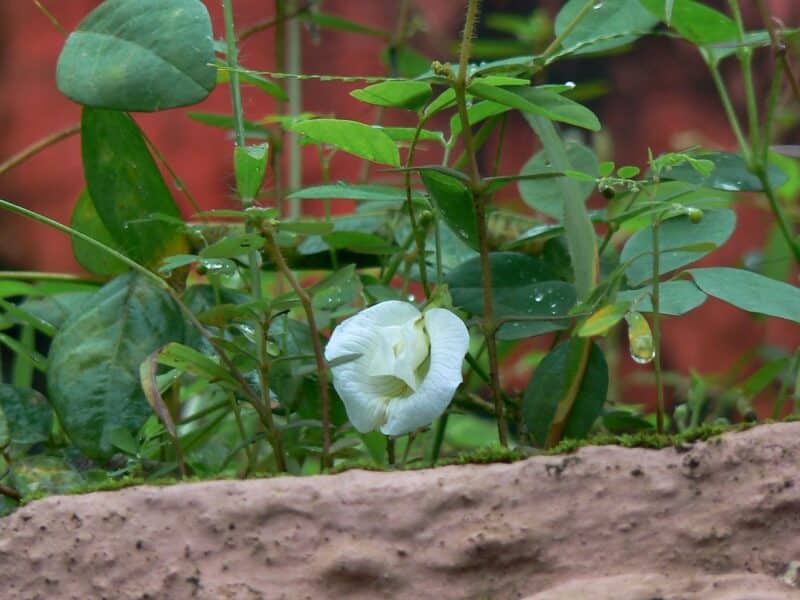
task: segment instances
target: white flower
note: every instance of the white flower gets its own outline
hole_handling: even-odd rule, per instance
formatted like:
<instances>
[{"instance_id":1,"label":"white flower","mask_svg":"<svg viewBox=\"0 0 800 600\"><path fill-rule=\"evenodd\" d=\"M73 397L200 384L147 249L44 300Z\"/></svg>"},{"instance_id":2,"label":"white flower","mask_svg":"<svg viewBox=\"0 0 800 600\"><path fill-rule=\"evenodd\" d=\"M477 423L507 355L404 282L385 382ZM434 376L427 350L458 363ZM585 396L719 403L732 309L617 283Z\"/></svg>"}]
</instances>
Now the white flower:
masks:
<instances>
[{"instance_id":1,"label":"white flower","mask_svg":"<svg viewBox=\"0 0 800 600\"><path fill-rule=\"evenodd\" d=\"M445 411L462 379L461 368L469 344L469 335L462 320L447 309L433 308L422 314L411 304L399 301L385 301L364 310L344 321L334 330L326 347L325 356L328 361L354 354L362 355L357 359L332 367L334 386L345 405L348 417L356 429L363 433L380 428L383 434L394 436L412 432L431 423Z\"/></svg>"}]
</instances>

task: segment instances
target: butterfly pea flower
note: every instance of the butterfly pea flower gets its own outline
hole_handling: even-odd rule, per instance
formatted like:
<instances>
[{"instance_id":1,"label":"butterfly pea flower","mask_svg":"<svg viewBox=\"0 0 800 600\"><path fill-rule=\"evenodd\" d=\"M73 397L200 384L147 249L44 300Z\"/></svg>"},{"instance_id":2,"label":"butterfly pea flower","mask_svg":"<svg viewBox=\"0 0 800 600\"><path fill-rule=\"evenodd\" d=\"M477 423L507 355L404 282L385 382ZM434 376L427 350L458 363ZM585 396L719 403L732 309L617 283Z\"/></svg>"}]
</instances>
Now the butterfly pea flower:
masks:
<instances>
[{"instance_id":1,"label":"butterfly pea flower","mask_svg":"<svg viewBox=\"0 0 800 600\"><path fill-rule=\"evenodd\" d=\"M330 362L354 355L359 357L331 367L334 387L344 403L349 420L358 431L363 433L378 429L386 435L397 436L412 432L431 423L445 411L462 379L462 363L468 348L469 335L463 321L451 311L440 308L431 308L422 313L413 305L402 301L385 301L363 310L342 322L333 332L326 348L325 357Z\"/></svg>"}]
</instances>

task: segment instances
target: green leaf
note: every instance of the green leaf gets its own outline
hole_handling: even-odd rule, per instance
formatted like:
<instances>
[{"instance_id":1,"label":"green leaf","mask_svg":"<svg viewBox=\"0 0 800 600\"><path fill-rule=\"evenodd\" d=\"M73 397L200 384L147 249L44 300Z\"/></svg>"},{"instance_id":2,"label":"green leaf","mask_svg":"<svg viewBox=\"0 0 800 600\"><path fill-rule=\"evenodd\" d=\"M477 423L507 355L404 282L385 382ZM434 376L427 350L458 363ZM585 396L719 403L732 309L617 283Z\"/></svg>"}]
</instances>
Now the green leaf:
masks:
<instances>
[{"instance_id":1,"label":"green leaf","mask_svg":"<svg viewBox=\"0 0 800 600\"><path fill-rule=\"evenodd\" d=\"M406 192L404 188L375 184L351 184L343 182L333 184L321 185L300 189L288 195L289 199L345 199L361 201L405 202L406 198ZM424 200L424 195L418 191L412 189L412 198L418 201Z\"/></svg>"},{"instance_id":2,"label":"green leaf","mask_svg":"<svg viewBox=\"0 0 800 600\"><path fill-rule=\"evenodd\" d=\"M392 254L396 249L383 238L377 235L360 231L335 231L322 237L329 247L335 249L347 249L357 253L372 254Z\"/></svg>"},{"instance_id":3,"label":"green leaf","mask_svg":"<svg viewBox=\"0 0 800 600\"><path fill-rule=\"evenodd\" d=\"M744 310L794 321L800 323L800 288L745 270L721 267L693 269L688 271L699 288L708 294Z\"/></svg>"},{"instance_id":4,"label":"green leaf","mask_svg":"<svg viewBox=\"0 0 800 600\"><path fill-rule=\"evenodd\" d=\"M462 180L446 173L430 170L420 171L421 178L439 214L446 223L456 235L474 249L478 249L478 228L472 193Z\"/></svg>"},{"instance_id":5,"label":"green leaf","mask_svg":"<svg viewBox=\"0 0 800 600\"><path fill-rule=\"evenodd\" d=\"M352 91L350 95L363 102L374 105L419 111L428 101L433 93L430 84L419 81L408 80L406 81L386 81Z\"/></svg>"},{"instance_id":6,"label":"green leaf","mask_svg":"<svg viewBox=\"0 0 800 600\"><path fill-rule=\"evenodd\" d=\"M560 177L553 179L531 179L519 181L518 186L521 198L530 206L536 210L560 220L563 219L564 196L559 182L565 178ZM598 174L598 162L595 153L588 147L576 142L567 142L566 147L567 159L574 170L594 176ZM545 151L541 150L525 163L520 173L521 175L556 171L549 161ZM593 176L590 180L582 181L576 181L574 186L582 202L588 199L596 187L596 182Z\"/></svg>"},{"instance_id":7,"label":"green leaf","mask_svg":"<svg viewBox=\"0 0 800 600\"><path fill-rule=\"evenodd\" d=\"M72 214L71 221L71 227L124 254L124 249L115 241L101 219L88 192L84 190L79 196ZM108 276L117 275L128 271L129 267L118 259L104 252L100 252L96 247L76 237L72 237L71 241L74 256L80 265L91 273L102 276Z\"/></svg>"},{"instance_id":8,"label":"green leaf","mask_svg":"<svg viewBox=\"0 0 800 600\"><path fill-rule=\"evenodd\" d=\"M376 163L399 167L400 163L399 152L395 143L386 133L363 123L354 121L334 119L310 119L295 123L291 126L292 130L309 138L315 142L329 145L354 155Z\"/></svg>"},{"instance_id":9,"label":"green leaf","mask_svg":"<svg viewBox=\"0 0 800 600\"><path fill-rule=\"evenodd\" d=\"M76 102L89 106L126 111L156 111L200 102L215 88L216 72L213 66L214 54L211 22L204 4L198 0L106 0L88 15L68 38L59 57L56 76L59 90Z\"/></svg>"},{"instance_id":10,"label":"green leaf","mask_svg":"<svg viewBox=\"0 0 800 600\"><path fill-rule=\"evenodd\" d=\"M203 112L187 112L186 114L189 119L205 125L221 129L230 130L234 130L235 126L232 115ZM253 139L267 139L269 136L269 130L264 126L256 122L245 120L244 123L245 137Z\"/></svg>"},{"instance_id":11,"label":"green leaf","mask_svg":"<svg viewBox=\"0 0 800 600\"><path fill-rule=\"evenodd\" d=\"M571 383L568 379L570 345L580 343L579 339L571 339L559 344L541 361L529 382L524 393L522 403L522 413L524 422L538 445L544 445L547 439L550 425L556 413L558 402ZM586 436L597 418L601 415L607 392L609 379L607 366L602 350L593 342L589 354L588 364L567 420L562 438L582 438Z\"/></svg>"},{"instance_id":12,"label":"green leaf","mask_svg":"<svg viewBox=\"0 0 800 600\"><path fill-rule=\"evenodd\" d=\"M502 325L498 331L498 338L505 340L521 339L565 328L569 323L564 317L575 304L575 291L572 285L562 281L555 281L556 275L549 264L539 259L515 252L494 252L489 255L492 284L493 309L496 318L521 317ZM448 273L446 279L454 304L475 315L482 315L484 310L483 295L483 280L479 256L466 261Z\"/></svg>"},{"instance_id":13,"label":"green leaf","mask_svg":"<svg viewBox=\"0 0 800 600\"><path fill-rule=\"evenodd\" d=\"M263 248L264 244L264 238L255 233L246 233L237 235L230 235L225 237L201 250L199 255L204 258L233 258L247 254L251 250L259 250ZM174 264L171 268L175 268Z\"/></svg>"},{"instance_id":14,"label":"green leaf","mask_svg":"<svg viewBox=\"0 0 800 600\"><path fill-rule=\"evenodd\" d=\"M655 15L674 29L685 39L697 45L712 44L736 39L738 32L737 26L733 20L724 14L701 3L693 0L674 0L671 5L671 14L668 14L668 8L669 0L639 0L640 3Z\"/></svg>"},{"instance_id":15,"label":"green leaf","mask_svg":"<svg viewBox=\"0 0 800 600\"><path fill-rule=\"evenodd\" d=\"M159 171L135 122L125 113L84 107L82 121L82 151L85 176L89 194L100 219L117 246L122 248L127 256L146 266L154 267L166 256L185 252L188 248L185 236L175 225L159 220L142 220L155 212L180 219L181 215Z\"/></svg>"},{"instance_id":16,"label":"green leaf","mask_svg":"<svg viewBox=\"0 0 800 600\"><path fill-rule=\"evenodd\" d=\"M11 438L7 420L4 413L3 407L0 403L0 451L4 451L10 443Z\"/></svg>"},{"instance_id":17,"label":"green leaf","mask_svg":"<svg viewBox=\"0 0 800 600\"><path fill-rule=\"evenodd\" d=\"M700 223L692 223L687 216L680 216L661 222L659 229L659 247L660 253L659 276L696 261L708 254L710 250L694 248L688 250L680 249L698 244L710 243L718 247L724 244L735 230L736 216L732 210L723 209L706 212ZM626 276L631 285L638 286L651 280L653 276L652 264L653 236L652 226L633 234L625 245L620 256L620 263L631 262L626 269Z\"/></svg>"},{"instance_id":18,"label":"green leaf","mask_svg":"<svg viewBox=\"0 0 800 600\"><path fill-rule=\"evenodd\" d=\"M85 303L82 310L72 315L54 337L49 356L48 385L50 400L64 430L76 447L89 457L104 458L114 453L108 434L118 428L126 428L134 435L151 413L143 394L139 380L139 364L155 349L171 341L183 340L184 322L182 314L169 295L138 274L126 274L108 283Z\"/></svg>"},{"instance_id":19,"label":"green leaf","mask_svg":"<svg viewBox=\"0 0 800 600\"><path fill-rule=\"evenodd\" d=\"M561 46L570 54L574 55L607 51L630 43L645 34L658 22L658 18L643 8L638 0L599 0L587 15L580 20L575 28L565 36ZM560 35L572 22L586 4L588 0L568 0L556 17L554 27L556 35Z\"/></svg>"},{"instance_id":20,"label":"green leaf","mask_svg":"<svg viewBox=\"0 0 800 600\"><path fill-rule=\"evenodd\" d=\"M312 220L305 220L301 221L281 221L278 225L278 231L286 231L306 235L324 235L330 233L334 230L334 225L332 221Z\"/></svg>"},{"instance_id":21,"label":"green leaf","mask_svg":"<svg viewBox=\"0 0 800 600\"><path fill-rule=\"evenodd\" d=\"M468 117L468 122L473 125L485 119L511 110L511 106L488 100L476 103L469 107L467 111ZM462 125L460 115L456 113L450 118L450 131L451 129L450 139L451 143L462 132Z\"/></svg>"},{"instance_id":22,"label":"green leaf","mask_svg":"<svg viewBox=\"0 0 800 600\"><path fill-rule=\"evenodd\" d=\"M6 384L0 384L0 409L5 416L11 447L11 456L18 456L24 453L30 445L47 441L50 437L53 420L52 410L43 396L34 390ZM21 452L15 447L24 446ZM6 446L0 441L0 448Z\"/></svg>"},{"instance_id":23,"label":"green leaf","mask_svg":"<svg viewBox=\"0 0 800 600\"><path fill-rule=\"evenodd\" d=\"M630 301L623 301L612 304L603 306L583 322L577 331L577 335L583 337L589 337L603 335L616 324L623 319L630 306Z\"/></svg>"},{"instance_id":24,"label":"green leaf","mask_svg":"<svg viewBox=\"0 0 800 600\"><path fill-rule=\"evenodd\" d=\"M561 191L564 200L563 223L574 274L575 289L579 300L585 300L594 288L598 277L599 265L596 234L585 205L580 186L578 181L565 177L557 181L557 186ZM564 172L573 169L565 144L551 121L537 115L527 115L526 119L542 142L546 154L551 164L557 171Z\"/></svg>"},{"instance_id":25,"label":"green leaf","mask_svg":"<svg viewBox=\"0 0 800 600\"><path fill-rule=\"evenodd\" d=\"M231 390L238 390L240 385L230 371L208 356L180 343L172 342L164 346L156 355L158 364L165 365L199 377L211 383L217 383Z\"/></svg>"},{"instance_id":26,"label":"green leaf","mask_svg":"<svg viewBox=\"0 0 800 600\"><path fill-rule=\"evenodd\" d=\"M242 85L249 84L254 86L280 101L288 101L288 96L281 86L273 81L262 76L256 72L245 69L240 65L236 71L239 76L239 80ZM230 82L230 75L231 71L227 67L227 63L217 60L216 65L225 67L217 70L217 84L226 84Z\"/></svg>"},{"instance_id":27,"label":"green leaf","mask_svg":"<svg viewBox=\"0 0 800 600\"><path fill-rule=\"evenodd\" d=\"M711 161L715 167L709 175L705 177L689 164L685 162L672 167L665 168L661 173L661 178L665 180L675 180L695 184L714 189L733 192L746 191L754 192L763 191L763 185L757 176L749 171L744 158L738 154L726 152L706 151L687 153L694 159ZM788 179L780 169L771 165L768 170L768 177L773 187L777 188L784 184Z\"/></svg>"},{"instance_id":28,"label":"green leaf","mask_svg":"<svg viewBox=\"0 0 800 600\"><path fill-rule=\"evenodd\" d=\"M35 494L46 494L50 495L62 493L78 489L85 486L86 482L81 473L74 469L66 459L59 457L40 454L21 457L15 461L10 476L11 485L24 496Z\"/></svg>"},{"instance_id":29,"label":"green leaf","mask_svg":"<svg viewBox=\"0 0 800 600\"><path fill-rule=\"evenodd\" d=\"M256 197L264 179L268 157L268 144L258 144L244 147L236 146L234 150L234 169L238 193L242 200L249 201Z\"/></svg>"},{"instance_id":30,"label":"green leaf","mask_svg":"<svg viewBox=\"0 0 800 600\"><path fill-rule=\"evenodd\" d=\"M335 15L320 12L315 9L309 10L299 16L300 19L306 20L322 28L330 29L375 36L388 39L390 35L384 31L366 26L343 18Z\"/></svg>"},{"instance_id":31,"label":"green leaf","mask_svg":"<svg viewBox=\"0 0 800 600\"><path fill-rule=\"evenodd\" d=\"M517 109L524 113L530 113L539 115L555 121L559 121L596 131L600 129L600 124L597 118L589 109L550 90L515 86L506 88L490 85L480 80L475 80L468 88L468 92L475 96Z\"/></svg>"},{"instance_id":32,"label":"green leaf","mask_svg":"<svg viewBox=\"0 0 800 600\"><path fill-rule=\"evenodd\" d=\"M706 294L699 290L695 284L690 281L680 280L661 282L659 286L660 304L659 302L660 314L664 315L679 316L687 313L703 304L707 298ZM653 286L646 286L640 289L620 291L617 295L617 300L631 302L630 310L638 312L652 312L651 292Z\"/></svg>"}]
</instances>

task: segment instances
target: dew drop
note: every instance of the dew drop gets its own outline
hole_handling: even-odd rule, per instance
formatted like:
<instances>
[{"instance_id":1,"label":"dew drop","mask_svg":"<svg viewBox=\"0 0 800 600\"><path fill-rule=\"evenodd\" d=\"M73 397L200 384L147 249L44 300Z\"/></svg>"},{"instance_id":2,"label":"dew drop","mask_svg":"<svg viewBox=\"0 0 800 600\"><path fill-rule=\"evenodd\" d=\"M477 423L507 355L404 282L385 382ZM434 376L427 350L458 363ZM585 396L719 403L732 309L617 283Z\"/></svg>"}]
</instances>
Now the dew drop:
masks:
<instances>
[{"instance_id":1,"label":"dew drop","mask_svg":"<svg viewBox=\"0 0 800 600\"><path fill-rule=\"evenodd\" d=\"M544 293L542 292L537 292L534 297L533 300L538 303L539 302L541 302L544 298Z\"/></svg>"},{"instance_id":2,"label":"dew drop","mask_svg":"<svg viewBox=\"0 0 800 600\"><path fill-rule=\"evenodd\" d=\"M574 89L576 86L575 82L571 81L567 81L564 85L568 88L570 89Z\"/></svg>"},{"instance_id":3,"label":"dew drop","mask_svg":"<svg viewBox=\"0 0 800 600\"><path fill-rule=\"evenodd\" d=\"M592 10L597 10L603 7L603 2L601 1L597 1L599 2L595 2L595 3L592 8L594 9Z\"/></svg>"},{"instance_id":4,"label":"dew drop","mask_svg":"<svg viewBox=\"0 0 800 600\"><path fill-rule=\"evenodd\" d=\"M416 298L414 294L409 294L407 297L408 302L413 303L416 301Z\"/></svg>"},{"instance_id":5,"label":"dew drop","mask_svg":"<svg viewBox=\"0 0 800 600\"><path fill-rule=\"evenodd\" d=\"M655 358L656 352L651 330L648 322L639 312L632 312L627 314L625 318L628 323L628 329L629 347L631 358L636 362L640 364L646 364L651 362Z\"/></svg>"}]
</instances>

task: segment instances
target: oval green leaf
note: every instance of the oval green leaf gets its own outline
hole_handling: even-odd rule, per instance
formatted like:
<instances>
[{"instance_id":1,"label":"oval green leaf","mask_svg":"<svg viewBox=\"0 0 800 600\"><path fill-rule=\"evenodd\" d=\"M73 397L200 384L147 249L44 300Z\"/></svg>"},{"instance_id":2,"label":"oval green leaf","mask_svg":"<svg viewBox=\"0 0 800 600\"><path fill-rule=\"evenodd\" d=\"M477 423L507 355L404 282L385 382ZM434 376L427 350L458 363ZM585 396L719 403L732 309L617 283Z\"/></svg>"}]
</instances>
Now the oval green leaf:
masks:
<instances>
[{"instance_id":1,"label":"oval green leaf","mask_svg":"<svg viewBox=\"0 0 800 600\"><path fill-rule=\"evenodd\" d=\"M489 255L492 278L492 295L495 318L521 317L503 324L498 331L497 338L507 340L521 339L564 328L568 325L568 319L564 318L575 303L575 291L572 285L562 281L555 281L556 273L549 264L539 259L515 252L496 252ZM484 310L483 295L483 281L479 256L466 261L451 271L446 278L454 304L475 315L482 315Z\"/></svg>"},{"instance_id":2,"label":"oval green leaf","mask_svg":"<svg viewBox=\"0 0 800 600\"><path fill-rule=\"evenodd\" d=\"M425 170L420 172L420 176L440 215L455 234L472 248L478 250L477 218L476 218L472 193L463 181L446 173L432 170Z\"/></svg>"},{"instance_id":3,"label":"oval green leaf","mask_svg":"<svg viewBox=\"0 0 800 600\"><path fill-rule=\"evenodd\" d=\"M78 198L71 219L71 227L122 253L126 252L121 246L117 244L101 219L88 192L84 190ZM83 240L76 237L71 238L73 254L80 265L91 273L102 276L109 276L121 274L128 271L129 267L118 259L104 252L98 251L97 247L89 244Z\"/></svg>"},{"instance_id":4,"label":"oval green leaf","mask_svg":"<svg viewBox=\"0 0 800 600\"><path fill-rule=\"evenodd\" d=\"M692 281L679 280L661 282L659 286L659 300L660 315L680 316L687 313L703 304L707 297ZM653 286L646 286L640 289L620 291L617 295L617 300L631 302L630 310L640 312L652 312L651 291Z\"/></svg>"},{"instance_id":5,"label":"oval green leaf","mask_svg":"<svg viewBox=\"0 0 800 600\"><path fill-rule=\"evenodd\" d=\"M530 206L536 210L560 220L563 219L564 198L560 182L564 178L558 178L528 179L520 180L517 185L522 199ZM575 142L569 142L565 144L567 157L570 165L574 170L593 176L598 174L598 160L593 150L582 144ZM538 152L525 163L521 170L520 175L539 174L555 170L549 160L546 152L543 150ZM579 194L583 202L589 198L596 186L596 181L592 176L591 180L581 181L575 181L573 187Z\"/></svg>"},{"instance_id":6,"label":"oval green leaf","mask_svg":"<svg viewBox=\"0 0 800 600\"><path fill-rule=\"evenodd\" d=\"M555 415L559 400L571 383L568 379L570 344L584 343L584 340L572 339L559 344L543 359L530 379L523 396L522 405L523 420L538 445L544 445L547 439L550 425ZM592 343L584 376L581 382L563 432L563 438L582 438L586 436L597 418L601 415L607 392L609 379L607 363L601 350L596 344Z\"/></svg>"},{"instance_id":7,"label":"oval green leaf","mask_svg":"<svg viewBox=\"0 0 800 600\"><path fill-rule=\"evenodd\" d=\"M659 247L660 251L659 276L698 260L709 253L708 249L703 250L696 245L710 243L717 247L723 245L734 231L736 220L735 214L731 209L707 211L700 223L692 223L689 218L683 215L662 222L659 229ZM634 234L625 245L620 256L620 263L631 261L626 270L627 279L631 285L638 286L651 280L653 276L652 261L653 240L652 227L648 227ZM692 250L680 249L693 246Z\"/></svg>"},{"instance_id":8,"label":"oval green leaf","mask_svg":"<svg viewBox=\"0 0 800 600\"><path fill-rule=\"evenodd\" d=\"M130 258L147 266L156 267L165 256L186 253L188 247L185 236L174 223L153 219L145 220L155 213L181 220L181 214L169 191L138 127L131 117L123 113L100 109L84 108L82 120L82 155L88 191L98 215L117 247L121 247Z\"/></svg>"},{"instance_id":9,"label":"oval green leaf","mask_svg":"<svg viewBox=\"0 0 800 600\"><path fill-rule=\"evenodd\" d=\"M722 267L704 268L688 270L698 287L708 294L746 311L782 318L800 323L800 288L746 270Z\"/></svg>"},{"instance_id":10,"label":"oval green leaf","mask_svg":"<svg viewBox=\"0 0 800 600\"><path fill-rule=\"evenodd\" d=\"M24 451L30 445L47 441L50 437L53 420L52 410L44 397L34 390L8 384L0 384L0 408L5 416L7 425L12 456L19 455L25 452L15 452L15 446L25 446ZM4 445L0 443L0 449Z\"/></svg>"},{"instance_id":11,"label":"oval green leaf","mask_svg":"<svg viewBox=\"0 0 800 600\"><path fill-rule=\"evenodd\" d=\"M268 144L259 144L248 146L236 146L234 150L234 168L237 190L241 199L247 201L253 200L257 195L265 177L268 155Z\"/></svg>"},{"instance_id":12,"label":"oval green leaf","mask_svg":"<svg viewBox=\"0 0 800 600\"><path fill-rule=\"evenodd\" d=\"M216 82L213 41L210 17L204 4L198 0L106 0L87 16L68 38L58 60L56 78L60 91L76 102L89 106L126 111L156 111L200 102L214 89Z\"/></svg>"},{"instance_id":13,"label":"oval green leaf","mask_svg":"<svg viewBox=\"0 0 800 600\"><path fill-rule=\"evenodd\" d=\"M725 152L708 151L688 153L691 159L709 161L715 166L709 175L705 176L699 172L688 162L665 168L661 173L661 178L665 180L676 180L724 191L739 192L756 192L763 191L763 185L759 178L749 170L745 160L740 154ZM777 166L769 165L768 175L771 185L777 189L789 179Z\"/></svg>"},{"instance_id":14,"label":"oval green leaf","mask_svg":"<svg viewBox=\"0 0 800 600\"><path fill-rule=\"evenodd\" d=\"M645 34L658 22L658 18L643 7L639 0L598 0L590 12L579 21L577 25L564 38L561 45L567 54L580 54L602 52L628 44ZM557 15L554 26L556 35L563 34L586 4L586 0L569 0Z\"/></svg>"},{"instance_id":15,"label":"oval green leaf","mask_svg":"<svg viewBox=\"0 0 800 600\"><path fill-rule=\"evenodd\" d=\"M382 82L352 91L350 95L363 102L374 105L419 111L428 101L433 93L430 84L419 81L407 80L405 81L388 81Z\"/></svg>"},{"instance_id":16,"label":"oval green leaf","mask_svg":"<svg viewBox=\"0 0 800 600\"><path fill-rule=\"evenodd\" d=\"M54 337L49 356L48 381L49 397L61 424L75 446L88 456L95 458L106 458L114 452L109 434L116 429L124 428L134 435L151 413L139 381L139 365L151 352L171 341L182 341L185 335L183 316L169 295L139 275L126 274L108 283L83 305L83 310L72 315Z\"/></svg>"},{"instance_id":17,"label":"oval green leaf","mask_svg":"<svg viewBox=\"0 0 800 600\"><path fill-rule=\"evenodd\" d=\"M329 145L364 159L381 164L399 167L400 163L399 152L395 142L383 131L360 122L336 119L309 119L292 124L291 129L307 137L315 142Z\"/></svg>"}]
</instances>

